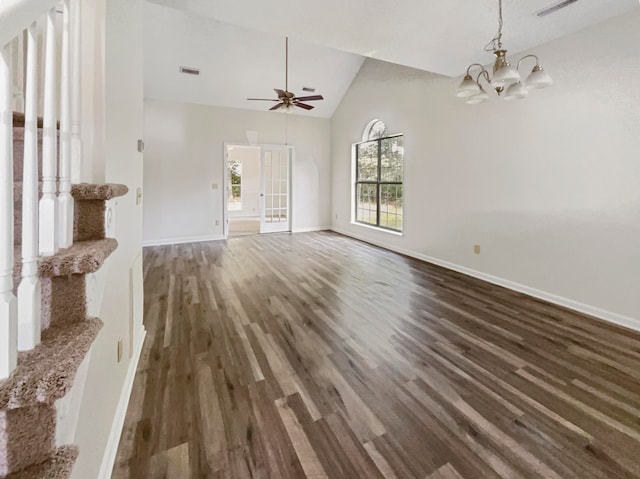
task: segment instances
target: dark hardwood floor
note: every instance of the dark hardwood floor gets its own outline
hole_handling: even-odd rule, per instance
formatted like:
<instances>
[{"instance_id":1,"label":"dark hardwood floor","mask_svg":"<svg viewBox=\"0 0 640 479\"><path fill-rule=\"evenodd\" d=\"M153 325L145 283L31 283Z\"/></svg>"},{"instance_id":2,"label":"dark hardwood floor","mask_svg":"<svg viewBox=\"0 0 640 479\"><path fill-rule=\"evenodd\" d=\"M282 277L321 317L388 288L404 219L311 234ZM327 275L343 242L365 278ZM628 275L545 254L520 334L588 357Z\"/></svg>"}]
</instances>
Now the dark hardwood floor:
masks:
<instances>
[{"instance_id":1,"label":"dark hardwood floor","mask_svg":"<svg viewBox=\"0 0 640 479\"><path fill-rule=\"evenodd\" d=\"M147 248L144 253L146 342L141 357L115 467L113 478L395 478L399 479L558 478L600 479L640 477L640 335L484 282L328 232L246 237L227 241Z\"/></svg>"}]
</instances>

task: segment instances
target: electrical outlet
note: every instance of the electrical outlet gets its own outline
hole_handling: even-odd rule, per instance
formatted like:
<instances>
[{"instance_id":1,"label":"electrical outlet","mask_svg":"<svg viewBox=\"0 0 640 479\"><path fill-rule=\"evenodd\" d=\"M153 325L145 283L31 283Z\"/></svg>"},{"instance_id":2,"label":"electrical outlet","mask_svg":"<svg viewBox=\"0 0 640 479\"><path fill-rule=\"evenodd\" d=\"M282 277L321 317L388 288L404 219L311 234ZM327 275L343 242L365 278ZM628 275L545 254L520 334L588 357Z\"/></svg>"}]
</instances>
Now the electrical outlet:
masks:
<instances>
[{"instance_id":1,"label":"electrical outlet","mask_svg":"<svg viewBox=\"0 0 640 479\"><path fill-rule=\"evenodd\" d=\"M142 201L142 189L141 187L137 187L136 190L136 205L139 205Z\"/></svg>"},{"instance_id":2,"label":"electrical outlet","mask_svg":"<svg viewBox=\"0 0 640 479\"><path fill-rule=\"evenodd\" d=\"M474 244L474 253L476 254L480 254L481 250L480 249L480 245L476 244L475 246Z\"/></svg>"},{"instance_id":3,"label":"electrical outlet","mask_svg":"<svg viewBox=\"0 0 640 479\"><path fill-rule=\"evenodd\" d=\"M335 217L335 219L338 220L338 215L336 212Z\"/></svg>"},{"instance_id":4,"label":"electrical outlet","mask_svg":"<svg viewBox=\"0 0 640 479\"><path fill-rule=\"evenodd\" d=\"M212 188L213 190L217 190L218 188L218 184L216 183L212 183Z\"/></svg>"},{"instance_id":5,"label":"electrical outlet","mask_svg":"<svg viewBox=\"0 0 640 479\"><path fill-rule=\"evenodd\" d=\"M117 362L120 363L122 358L123 352L123 339L121 336L118 340L117 345Z\"/></svg>"}]
</instances>

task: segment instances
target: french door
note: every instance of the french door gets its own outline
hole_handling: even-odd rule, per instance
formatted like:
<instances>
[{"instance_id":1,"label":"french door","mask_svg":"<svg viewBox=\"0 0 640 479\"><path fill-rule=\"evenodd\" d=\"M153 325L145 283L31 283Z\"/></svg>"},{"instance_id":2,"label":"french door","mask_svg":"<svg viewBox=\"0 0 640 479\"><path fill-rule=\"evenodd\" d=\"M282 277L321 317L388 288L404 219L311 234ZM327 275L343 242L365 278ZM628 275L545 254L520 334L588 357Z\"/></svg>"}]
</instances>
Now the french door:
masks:
<instances>
[{"instance_id":1,"label":"french door","mask_svg":"<svg viewBox=\"0 0 640 479\"><path fill-rule=\"evenodd\" d=\"M290 149L286 147L263 147L261 151L261 200L260 233L269 233L290 231Z\"/></svg>"}]
</instances>

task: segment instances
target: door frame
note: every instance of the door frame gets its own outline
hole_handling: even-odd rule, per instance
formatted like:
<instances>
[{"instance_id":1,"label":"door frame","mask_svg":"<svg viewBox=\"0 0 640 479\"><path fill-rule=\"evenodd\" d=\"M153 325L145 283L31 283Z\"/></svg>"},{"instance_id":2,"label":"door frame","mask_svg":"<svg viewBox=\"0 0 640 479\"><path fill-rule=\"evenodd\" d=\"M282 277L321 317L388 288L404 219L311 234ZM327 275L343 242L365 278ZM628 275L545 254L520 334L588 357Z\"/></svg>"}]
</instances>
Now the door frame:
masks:
<instances>
[{"instance_id":1,"label":"door frame","mask_svg":"<svg viewBox=\"0 0 640 479\"><path fill-rule=\"evenodd\" d=\"M288 230L290 233L293 229L293 216L292 212L293 208L293 192L292 188L295 159L295 146L286 144L276 144L260 143L252 144L248 143L230 142L224 141L223 146L222 179L222 187L221 191L222 201L222 215L223 235L225 240L228 239L228 219L229 221L227 195L226 193L228 185L227 174L228 152L228 147L256 147L260 149L260 174L262 179L262 152L263 148L284 148L288 150L289 168L289 207ZM260 208L260 215L262 214L263 202L261 197ZM261 178L261 188L263 187Z\"/></svg>"}]
</instances>

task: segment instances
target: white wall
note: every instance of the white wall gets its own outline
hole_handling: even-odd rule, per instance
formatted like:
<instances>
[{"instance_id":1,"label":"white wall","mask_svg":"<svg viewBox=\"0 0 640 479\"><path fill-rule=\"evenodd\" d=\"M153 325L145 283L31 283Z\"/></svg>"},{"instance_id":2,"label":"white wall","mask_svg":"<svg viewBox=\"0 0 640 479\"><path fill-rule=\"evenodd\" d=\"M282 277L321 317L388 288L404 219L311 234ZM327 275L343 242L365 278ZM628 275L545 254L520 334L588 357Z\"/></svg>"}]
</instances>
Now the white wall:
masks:
<instances>
[{"instance_id":1,"label":"white wall","mask_svg":"<svg viewBox=\"0 0 640 479\"><path fill-rule=\"evenodd\" d=\"M229 210L228 217L235 217L258 216L260 213L260 200L261 182L260 171L261 151L259 147L247 147L229 146L229 160L233 159L238 160L242 163L241 190L242 210Z\"/></svg>"},{"instance_id":2,"label":"white wall","mask_svg":"<svg viewBox=\"0 0 640 479\"><path fill-rule=\"evenodd\" d=\"M532 92L526 101L509 103L496 98L477 106L466 105L454 96L459 79L452 79L377 61L367 60L334 116L332 126L332 221L336 230L415 255L453 264L502 280L558 296L558 301L640 329L640 247L640 88L640 16L638 11L534 49L556 82L552 88ZM351 144L360 140L365 125L374 117L385 121L391 133L405 133L405 232L401 237L351 224ZM481 244L481 255L473 255L473 244Z\"/></svg>"},{"instance_id":3,"label":"white wall","mask_svg":"<svg viewBox=\"0 0 640 479\"><path fill-rule=\"evenodd\" d=\"M115 213L114 235L120 244L97 275L90 275L88 291L92 295L90 306L105 323L93 346L75 441L81 449L72 477L77 479L110 477L110 471L99 472L105 455L114 454L120 434L117 424L125 410L128 389L127 379L132 379L135 361L128 356L133 342L138 346L142 337L142 293L138 293L130 304L129 284L131 276L137 288L143 280L140 260L142 236L142 205L136 205L136 188L142 186L142 156L137 150L137 139L142 137L143 113L142 40L142 0L108 0L102 20L105 34L105 79L96 79L97 85L104 81L105 113L104 119L105 133L104 155L105 161L101 172L95 172L109 183L125 183L130 189L128 195L109 202ZM124 354L121 362L117 363L117 342L120 337L124 339ZM134 311L134 322L130 325L130 311Z\"/></svg>"},{"instance_id":4,"label":"white wall","mask_svg":"<svg viewBox=\"0 0 640 479\"><path fill-rule=\"evenodd\" d=\"M259 144L284 144L287 136L289 145L295 146L295 156L292 169L292 231L325 228L330 225L330 120L268 112L260 112L146 99L145 104L145 140L144 181L145 199L143 236L146 244L223 238L223 177L226 168L223 159L224 143L247 144L247 131L257 131ZM217 190L211 187L217 183Z\"/></svg>"}]
</instances>

